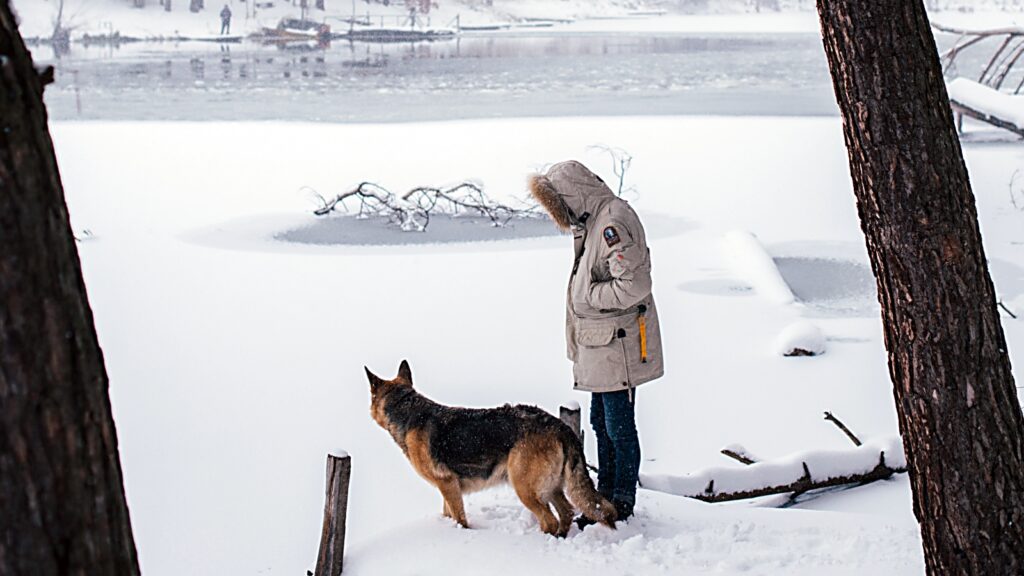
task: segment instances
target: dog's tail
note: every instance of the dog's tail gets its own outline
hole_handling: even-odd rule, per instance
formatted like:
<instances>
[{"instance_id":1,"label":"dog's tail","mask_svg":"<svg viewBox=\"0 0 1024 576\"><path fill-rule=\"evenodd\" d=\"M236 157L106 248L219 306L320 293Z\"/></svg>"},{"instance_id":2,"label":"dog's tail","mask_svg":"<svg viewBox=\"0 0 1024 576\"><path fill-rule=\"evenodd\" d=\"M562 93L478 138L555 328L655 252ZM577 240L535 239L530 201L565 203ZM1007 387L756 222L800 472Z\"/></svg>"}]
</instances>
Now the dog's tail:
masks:
<instances>
[{"instance_id":1,"label":"dog's tail","mask_svg":"<svg viewBox=\"0 0 1024 576\"><path fill-rule=\"evenodd\" d=\"M564 426L561 436L564 454L563 478L567 489L567 495L572 504L586 517L614 529L617 515L614 505L601 495L595 488L593 482L589 476L581 442L568 426Z\"/></svg>"}]
</instances>

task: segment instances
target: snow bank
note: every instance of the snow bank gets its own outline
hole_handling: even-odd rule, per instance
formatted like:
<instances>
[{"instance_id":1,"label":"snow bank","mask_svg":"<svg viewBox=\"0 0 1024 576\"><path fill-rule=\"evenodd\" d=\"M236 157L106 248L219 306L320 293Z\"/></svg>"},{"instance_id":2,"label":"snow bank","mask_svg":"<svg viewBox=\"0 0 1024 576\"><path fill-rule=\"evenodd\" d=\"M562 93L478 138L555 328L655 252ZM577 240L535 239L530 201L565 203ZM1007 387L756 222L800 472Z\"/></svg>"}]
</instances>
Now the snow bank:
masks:
<instances>
[{"instance_id":1,"label":"snow bank","mask_svg":"<svg viewBox=\"0 0 1024 576\"><path fill-rule=\"evenodd\" d=\"M1002 93L994 89L963 77L959 77L948 83L948 93L951 101L990 116L1013 123L1019 128L1024 129L1024 96L1013 96Z\"/></svg>"},{"instance_id":2,"label":"snow bank","mask_svg":"<svg viewBox=\"0 0 1024 576\"><path fill-rule=\"evenodd\" d=\"M596 525L581 532L573 526L567 538L559 539L538 533L536 522L510 490L502 489L480 494L468 501L467 514L473 530L460 529L438 515L394 528L371 543L350 547L345 566L346 576L418 575L423 576L521 576L525 575L650 576L678 575L755 576L864 576L906 576L924 573L916 524L895 526L870 515L712 506L697 501L645 490L639 491L635 517L612 530ZM907 490L905 480L891 483L899 490Z\"/></svg>"},{"instance_id":3,"label":"snow bank","mask_svg":"<svg viewBox=\"0 0 1024 576\"><path fill-rule=\"evenodd\" d=\"M869 472L879 464L879 453L884 451L886 464L894 468L907 466L900 437L889 437L868 442L859 447L841 450L820 450L795 453L781 459L757 463L741 467L713 467L682 476L659 474L641 474L640 482L644 488L681 496L689 496L703 494L713 480L714 493L751 491L770 486L791 484L804 476L805 463L813 481L823 481L838 477Z\"/></svg>"},{"instance_id":4,"label":"snow bank","mask_svg":"<svg viewBox=\"0 0 1024 576\"><path fill-rule=\"evenodd\" d=\"M802 356L806 355L815 356L825 353L825 337L823 331L816 325L807 321L800 321L789 325L781 331L775 342L775 351L782 356Z\"/></svg>"},{"instance_id":5,"label":"snow bank","mask_svg":"<svg viewBox=\"0 0 1024 576\"><path fill-rule=\"evenodd\" d=\"M784 305L793 303L795 298L790 288L782 276L770 255L754 234L744 231L732 231L725 235L725 252L736 274L752 285L758 294L774 303Z\"/></svg>"}]
</instances>

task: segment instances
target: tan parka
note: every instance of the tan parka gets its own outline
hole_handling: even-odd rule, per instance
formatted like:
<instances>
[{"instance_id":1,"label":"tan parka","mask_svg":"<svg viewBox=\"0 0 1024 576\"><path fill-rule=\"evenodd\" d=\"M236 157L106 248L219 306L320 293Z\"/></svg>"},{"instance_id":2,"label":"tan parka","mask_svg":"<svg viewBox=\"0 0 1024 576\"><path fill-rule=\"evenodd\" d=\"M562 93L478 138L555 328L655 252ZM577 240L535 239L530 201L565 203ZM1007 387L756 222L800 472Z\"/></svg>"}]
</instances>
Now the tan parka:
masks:
<instances>
[{"instance_id":1,"label":"tan parka","mask_svg":"<svg viewBox=\"0 0 1024 576\"><path fill-rule=\"evenodd\" d=\"M569 161L553 165L545 175L534 175L530 181L531 192L562 229L572 229L574 237L575 261L568 288L566 312L567 357L574 362L575 389L583 391L602 392L629 390L662 376L664 368L658 316L652 293L651 262L644 230L636 214L626 201L614 195L602 180L579 162Z\"/></svg>"}]
</instances>

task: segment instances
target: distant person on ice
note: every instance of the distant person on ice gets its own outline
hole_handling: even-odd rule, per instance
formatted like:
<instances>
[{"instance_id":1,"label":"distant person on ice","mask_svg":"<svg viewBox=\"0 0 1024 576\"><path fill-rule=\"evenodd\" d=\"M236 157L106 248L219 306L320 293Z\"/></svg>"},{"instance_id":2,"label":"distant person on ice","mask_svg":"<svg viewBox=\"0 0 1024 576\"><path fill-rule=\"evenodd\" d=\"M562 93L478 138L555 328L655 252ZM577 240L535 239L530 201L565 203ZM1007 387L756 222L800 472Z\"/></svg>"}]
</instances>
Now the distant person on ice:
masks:
<instances>
[{"instance_id":1,"label":"distant person on ice","mask_svg":"<svg viewBox=\"0 0 1024 576\"><path fill-rule=\"evenodd\" d=\"M566 332L568 357L572 362L576 390L592 392L590 420L596 434L599 464L598 491L615 504L620 520L633 515L640 460L640 448L635 422L636 387L662 376L664 371L658 316L652 294L651 262L644 229L636 214L626 201L616 196L602 180L579 162L567 161L552 166L545 175L534 175L530 180L531 193L561 229L573 231L575 256L567 294ZM592 522L581 516L577 522L581 529Z\"/></svg>"},{"instance_id":2,"label":"distant person on ice","mask_svg":"<svg viewBox=\"0 0 1024 576\"><path fill-rule=\"evenodd\" d=\"M232 14L232 12L226 3L220 13L221 22L222 22L221 30L220 34L225 35L230 33L230 25Z\"/></svg>"}]
</instances>

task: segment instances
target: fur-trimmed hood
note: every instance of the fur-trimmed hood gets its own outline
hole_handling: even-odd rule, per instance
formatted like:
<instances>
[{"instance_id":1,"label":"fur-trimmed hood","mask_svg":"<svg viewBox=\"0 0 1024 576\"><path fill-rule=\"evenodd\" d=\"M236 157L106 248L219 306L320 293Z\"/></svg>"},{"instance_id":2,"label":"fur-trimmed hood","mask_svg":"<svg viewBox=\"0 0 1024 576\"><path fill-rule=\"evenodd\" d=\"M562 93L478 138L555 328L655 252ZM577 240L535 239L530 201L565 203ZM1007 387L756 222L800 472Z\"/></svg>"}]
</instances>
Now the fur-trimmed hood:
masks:
<instances>
[{"instance_id":1,"label":"fur-trimmed hood","mask_svg":"<svg viewBox=\"0 0 1024 576\"><path fill-rule=\"evenodd\" d=\"M567 230L578 223L578 217L585 213L596 214L600 207L614 197L613 193L599 177L578 161L566 161L554 165L544 174L534 174L529 179L529 187L532 195L548 213L560 229Z\"/></svg>"}]
</instances>

